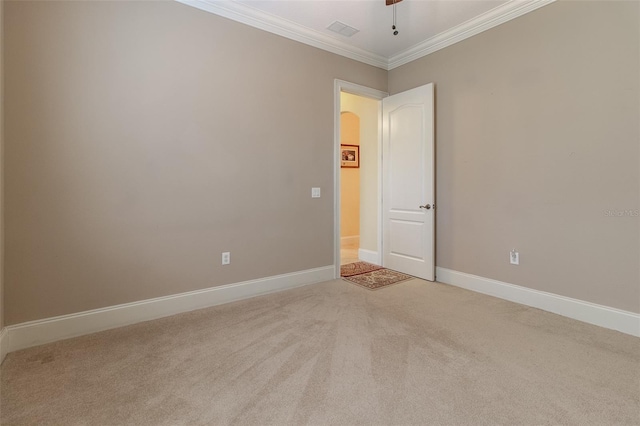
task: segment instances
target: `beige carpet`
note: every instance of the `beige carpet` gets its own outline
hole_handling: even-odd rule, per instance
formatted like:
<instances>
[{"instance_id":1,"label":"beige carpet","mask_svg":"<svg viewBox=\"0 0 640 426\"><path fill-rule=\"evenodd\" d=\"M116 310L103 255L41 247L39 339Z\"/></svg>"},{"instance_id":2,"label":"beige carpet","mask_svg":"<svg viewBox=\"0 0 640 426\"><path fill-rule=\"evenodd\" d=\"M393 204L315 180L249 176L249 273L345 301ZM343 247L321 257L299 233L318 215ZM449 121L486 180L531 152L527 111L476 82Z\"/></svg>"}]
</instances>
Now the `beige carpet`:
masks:
<instances>
[{"instance_id":1,"label":"beige carpet","mask_svg":"<svg viewBox=\"0 0 640 426\"><path fill-rule=\"evenodd\" d=\"M378 292L366 292L337 280L91 335L9 354L1 368L0 419L3 425L55 424L60 425L427 425L640 425L640 339L453 287L414 279Z\"/></svg>"}]
</instances>

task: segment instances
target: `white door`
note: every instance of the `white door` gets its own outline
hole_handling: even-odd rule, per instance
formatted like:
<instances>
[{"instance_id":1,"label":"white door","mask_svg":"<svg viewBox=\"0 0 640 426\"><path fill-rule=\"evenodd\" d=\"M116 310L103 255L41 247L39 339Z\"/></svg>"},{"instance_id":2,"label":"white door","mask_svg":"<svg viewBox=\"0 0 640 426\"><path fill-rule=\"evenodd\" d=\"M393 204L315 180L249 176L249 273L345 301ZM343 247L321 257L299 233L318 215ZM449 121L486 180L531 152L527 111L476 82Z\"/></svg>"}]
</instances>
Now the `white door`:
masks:
<instances>
[{"instance_id":1,"label":"white door","mask_svg":"<svg viewBox=\"0 0 640 426\"><path fill-rule=\"evenodd\" d=\"M383 101L383 155L382 159L383 191L382 203L383 213L383 266L387 268L432 281L435 277L434 246L435 222L434 201L434 110L433 83L382 99Z\"/></svg>"}]
</instances>

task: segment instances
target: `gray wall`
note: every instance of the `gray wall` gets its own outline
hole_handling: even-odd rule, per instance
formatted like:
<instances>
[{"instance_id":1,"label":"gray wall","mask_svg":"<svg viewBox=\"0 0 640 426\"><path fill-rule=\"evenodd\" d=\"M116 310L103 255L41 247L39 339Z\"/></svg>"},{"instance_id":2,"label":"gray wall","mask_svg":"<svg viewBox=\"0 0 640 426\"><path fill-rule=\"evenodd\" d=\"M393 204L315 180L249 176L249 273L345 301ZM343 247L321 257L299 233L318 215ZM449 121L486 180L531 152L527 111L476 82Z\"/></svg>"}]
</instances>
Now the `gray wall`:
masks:
<instances>
[{"instance_id":1,"label":"gray wall","mask_svg":"<svg viewBox=\"0 0 640 426\"><path fill-rule=\"evenodd\" d=\"M389 72L389 89L392 94L433 81L436 87L437 205L437 266L635 312L640 312L639 193L640 41L638 2L557 2L467 40ZM521 266L509 266L508 253L513 247L520 251ZM624 210L634 210L630 216Z\"/></svg>"},{"instance_id":2,"label":"gray wall","mask_svg":"<svg viewBox=\"0 0 640 426\"><path fill-rule=\"evenodd\" d=\"M5 6L6 221L5 312L6 325L333 264L333 86L335 77L386 91L387 72L173 2L8 2ZM310 199L311 186L322 187L322 199ZM222 268L220 255L230 250L232 263Z\"/></svg>"},{"instance_id":3,"label":"gray wall","mask_svg":"<svg viewBox=\"0 0 640 426\"><path fill-rule=\"evenodd\" d=\"M5 49L5 264L4 325L333 264L333 78L396 93L429 82L436 83L437 139L437 265L640 313L638 217L606 215L639 208L639 3L561 2L546 7L402 67L387 72L172 2L7 2L4 9ZM514 247L521 252L521 266L509 266L506 254ZM220 252L232 251L232 265L221 267ZM322 186L323 198L310 199L310 186Z\"/></svg>"}]
</instances>

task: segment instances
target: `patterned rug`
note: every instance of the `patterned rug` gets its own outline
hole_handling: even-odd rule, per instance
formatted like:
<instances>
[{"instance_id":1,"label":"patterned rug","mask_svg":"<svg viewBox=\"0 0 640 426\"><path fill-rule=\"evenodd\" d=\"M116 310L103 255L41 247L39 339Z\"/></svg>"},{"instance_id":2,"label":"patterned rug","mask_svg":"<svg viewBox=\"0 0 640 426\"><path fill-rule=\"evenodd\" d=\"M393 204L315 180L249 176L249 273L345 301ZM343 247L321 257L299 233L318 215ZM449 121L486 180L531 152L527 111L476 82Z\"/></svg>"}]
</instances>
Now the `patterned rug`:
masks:
<instances>
[{"instance_id":1,"label":"patterned rug","mask_svg":"<svg viewBox=\"0 0 640 426\"><path fill-rule=\"evenodd\" d=\"M380 266L376 265L365 262L356 262L342 265L341 266L341 277L348 277L358 275L377 270L384 269Z\"/></svg>"},{"instance_id":2,"label":"patterned rug","mask_svg":"<svg viewBox=\"0 0 640 426\"><path fill-rule=\"evenodd\" d=\"M341 275L343 279L371 290L375 290L384 287L414 278L411 276L375 265L369 264L365 262L358 262L341 266Z\"/></svg>"}]
</instances>

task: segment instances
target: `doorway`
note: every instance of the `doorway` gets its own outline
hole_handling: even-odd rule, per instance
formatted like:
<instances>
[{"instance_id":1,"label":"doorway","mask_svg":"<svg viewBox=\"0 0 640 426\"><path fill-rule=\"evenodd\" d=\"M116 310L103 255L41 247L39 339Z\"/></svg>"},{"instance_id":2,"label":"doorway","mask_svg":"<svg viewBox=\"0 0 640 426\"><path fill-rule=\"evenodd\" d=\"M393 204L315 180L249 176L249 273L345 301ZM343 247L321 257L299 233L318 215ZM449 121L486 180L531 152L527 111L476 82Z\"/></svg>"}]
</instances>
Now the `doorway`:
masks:
<instances>
[{"instance_id":1,"label":"doorway","mask_svg":"<svg viewBox=\"0 0 640 426\"><path fill-rule=\"evenodd\" d=\"M340 133L340 199L341 203L340 222L341 264L350 263L361 260L379 265L377 245L378 241L379 189L378 150L380 101L378 100L343 92L341 96Z\"/></svg>"},{"instance_id":2,"label":"doorway","mask_svg":"<svg viewBox=\"0 0 640 426\"><path fill-rule=\"evenodd\" d=\"M373 131L374 141L370 140L369 136L371 124L363 130L359 114L365 114L365 123L372 121L366 114L366 107L369 103L373 104L373 121L376 120L376 101L371 100L346 93L341 93L341 136L340 141L341 145L340 194L341 205L340 218L340 245L341 265L358 262L361 236L361 223L366 215L366 207L361 209L363 202L361 195L368 186L366 180L367 171L372 167L367 158L377 152L377 144L371 146L373 142L377 142L376 127L374 121ZM362 228L365 237L371 230L365 224ZM365 182L361 185L361 175L365 175Z\"/></svg>"},{"instance_id":3,"label":"doorway","mask_svg":"<svg viewBox=\"0 0 640 426\"><path fill-rule=\"evenodd\" d=\"M336 236L334 254L336 268L335 277L340 277L340 264L361 260L376 264L381 264L381 219L380 214L381 190L380 163L382 100L388 93L336 79L334 87L334 104L335 120L334 135L336 160L334 212L335 222L334 236ZM357 158L347 158L343 168L342 145L346 145L347 154L357 155Z\"/></svg>"},{"instance_id":4,"label":"doorway","mask_svg":"<svg viewBox=\"0 0 640 426\"><path fill-rule=\"evenodd\" d=\"M371 234L376 242L374 250L365 249L362 236L370 231L359 223L358 238L358 259L389 268L431 281L435 280L435 216L434 169L435 165L434 148L434 96L433 83L390 96L387 93L335 79L334 88L334 255L335 277L340 278L341 252L341 194L342 176L341 143L342 112L348 112L348 95L356 95L354 99L367 98L374 101L377 109L377 146L375 176L364 179L360 176L360 183L375 183L376 204L371 206L360 203L360 215L371 215L376 223Z\"/></svg>"}]
</instances>

